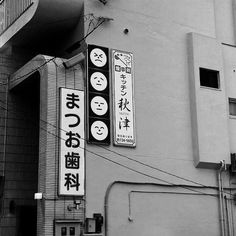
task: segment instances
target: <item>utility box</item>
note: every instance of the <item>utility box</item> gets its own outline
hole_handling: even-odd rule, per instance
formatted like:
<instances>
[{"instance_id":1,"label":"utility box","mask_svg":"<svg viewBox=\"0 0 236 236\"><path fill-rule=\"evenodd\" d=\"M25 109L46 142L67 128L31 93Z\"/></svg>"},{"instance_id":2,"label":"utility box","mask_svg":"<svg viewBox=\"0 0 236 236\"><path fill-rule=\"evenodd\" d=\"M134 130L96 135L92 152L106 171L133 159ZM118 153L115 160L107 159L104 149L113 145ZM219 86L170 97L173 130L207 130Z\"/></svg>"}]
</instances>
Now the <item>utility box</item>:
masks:
<instances>
[{"instance_id":1,"label":"utility box","mask_svg":"<svg viewBox=\"0 0 236 236\"><path fill-rule=\"evenodd\" d=\"M96 231L96 219L94 218L86 218L85 224L87 233L95 233Z\"/></svg>"},{"instance_id":2,"label":"utility box","mask_svg":"<svg viewBox=\"0 0 236 236\"><path fill-rule=\"evenodd\" d=\"M81 222L77 220L55 220L54 222L55 232L54 230L55 234L53 235L58 236L80 236L80 230Z\"/></svg>"}]
</instances>

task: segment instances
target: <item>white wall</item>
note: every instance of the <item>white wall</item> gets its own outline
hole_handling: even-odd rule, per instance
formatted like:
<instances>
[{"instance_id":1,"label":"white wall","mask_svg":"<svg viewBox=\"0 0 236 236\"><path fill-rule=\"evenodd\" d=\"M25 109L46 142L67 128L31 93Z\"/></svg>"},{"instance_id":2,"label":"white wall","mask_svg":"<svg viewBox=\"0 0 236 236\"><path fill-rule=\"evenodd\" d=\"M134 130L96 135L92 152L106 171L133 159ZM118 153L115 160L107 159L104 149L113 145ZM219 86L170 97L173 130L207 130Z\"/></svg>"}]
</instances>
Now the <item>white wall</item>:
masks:
<instances>
[{"instance_id":1,"label":"white wall","mask_svg":"<svg viewBox=\"0 0 236 236\"><path fill-rule=\"evenodd\" d=\"M228 119L228 102L226 98L225 79L224 75L223 60L222 46L217 40L194 33L195 34L189 34L189 54L190 86L191 111L192 123L193 149L196 166L200 167L217 168L221 160L225 160L227 164L230 164L229 140ZM200 81L200 68L213 70L218 72L218 84L219 88L210 88L205 86L201 86Z\"/></svg>"},{"instance_id":2,"label":"white wall","mask_svg":"<svg viewBox=\"0 0 236 236\"><path fill-rule=\"evenodd\" d=\"M189 89L189 78L187 33L194 32L213 38L219 37L219 42L224 41L232 44L233 39L231 14L232 16L232 9L229 1L221 1L219 7L225 8L214 10L218 7L213 0L200 0L196 1L188 0L150 0L146 1L136 0L108 0L106 5L94 0L86 0L85 5L85 14L92 13L96 16L106 16L115 19L104 24L94 31L85 41L89 44L95 44L125 51L133 52L135 68L135 93L136 115L137 147L135 149L110 146L107 150L87 144L88 149L107 158L154 177L152 178L135 173L88 152L86 158L87 172L86 181L87 185L86 206L86 216L91 217L93 213L99 212L104 213L104 200L105 192L109 184L116 180L165 183L161 180L176 184L194 184L169 175L168 175L133 162L111 152L109 150L118 152L136 160L140 161L182 177L196 181L206 185L217 186L216 171L207 169L197 169L194 165L190 104ZM215 226L208 235L215 235L219 232L218 217L218 210L214 208L214 212L204 211L205 217L213 219ZM200 204L200 208L196 207L195 217L202 217L204 207L208 207L210 201L213 207L216 207L215 200L211 201L204 197ZM161 197L161 203L153 207L168 206L169 202L175 199L166 200ZM216 25L223 11L228 14L223 23ZM118 204L115 209L117 219L123 214ZM229 26L224 29L223 36L217 36L223 24ZM143 211L143 218L149 218L148 211ZM89 21L85 21L85 33L89 25ZM125 28L130 29L128 34L122 33ZM161 207L163 218L168 217ZM118 220L116 224L122 228L122 222ZM135 230L141 230L141 226L135 225ZM177 235L170 232L160 235ZM155 228L149 227L148 233L152 232ZM149 202L150 196L142 198ZM152 212L151 215L156 216L160 213ZM113 231L113 235L118 235L117 231ZM194 198L192 204L198 200ZM151 200L152 204L155 204L155 200ZM227 176L224 182L228 182ZM122 233L128 235L127 231ZM144 200L140 199L139 204ZM142 205L144 210L146 206Z\"/></svg>"},{"instance_id":3,"label":"white wall","mask_svg":"<svg viewBox=\"0 0 236 236\"><path fill-rule=\"evenodd\" d=\"M226 82L227 96L227 101L228 103L228 98L236 98L236 88L235 71L236 67L235 63L236 57L236 49L235 47L223 46L223 47L224 58L225 78L227 78ZM235 154L236 150L236 121L235 116L230 116L228 111L229 132L230 136L230 152Z\"/></svg>"}]
</instances>

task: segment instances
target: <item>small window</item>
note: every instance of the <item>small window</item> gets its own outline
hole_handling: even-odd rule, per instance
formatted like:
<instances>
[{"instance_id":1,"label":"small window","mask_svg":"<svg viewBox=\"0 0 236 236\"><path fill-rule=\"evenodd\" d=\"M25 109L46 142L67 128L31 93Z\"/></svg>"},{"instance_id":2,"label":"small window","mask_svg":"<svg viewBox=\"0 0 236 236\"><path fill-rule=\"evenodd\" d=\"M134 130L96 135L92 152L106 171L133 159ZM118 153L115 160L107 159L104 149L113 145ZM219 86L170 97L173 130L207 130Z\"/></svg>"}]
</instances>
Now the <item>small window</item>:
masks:
<instances>
[{"instance_id":1,"label":"small window","mask_svg":"<svg viewBox=\"0 0 236 236\"><path fill-rule=\"evenodd\" d=\"M70 227L70 236L74 236L75 234L75 227Z\"/></svg>"},{"instance_id":2,"label":"small window","mask_svg":"<svg viewBox=\"0 0 236 236\"><path fill-rule=\"evenodd\" d=\"M200 68L200 85L206 87L212 88L219 89L220 85L219 84L219 71L212 70L203 68Z\"/></svg>"},{"instance_id":3,"label":"small window","mask_svg":"<svg viewBox=\"0 0 236 236\"><path fill-rule=\"evenodd\" d=\"M229 98L229 114L232 116L236 116L236 99L234 98Z\"/></svg>"},{"instance_id":4,"label":"small window","mask_svg":"<svg viewBox=\"0 0 236 236\"><path fill-rule=\"evenodd\" d=\"M61 227L61 236L66 236L67 234L67 227Z\"/></svg>"}]
</instances>

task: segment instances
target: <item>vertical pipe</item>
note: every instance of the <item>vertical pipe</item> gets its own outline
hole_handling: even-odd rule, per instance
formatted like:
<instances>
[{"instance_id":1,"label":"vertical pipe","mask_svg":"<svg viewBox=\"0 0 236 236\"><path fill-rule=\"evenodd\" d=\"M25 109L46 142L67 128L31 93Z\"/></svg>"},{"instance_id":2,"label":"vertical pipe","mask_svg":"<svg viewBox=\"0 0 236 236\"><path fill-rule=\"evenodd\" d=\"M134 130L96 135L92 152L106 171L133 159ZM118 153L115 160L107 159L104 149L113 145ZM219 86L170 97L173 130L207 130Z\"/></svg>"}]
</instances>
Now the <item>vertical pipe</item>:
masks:
<instances>
[{"instance_id":1,"label":"vertical pipe","mask_svg":"<svg viewBox=\"0 0 236 236\"><path fill-rule=\"evenodd\" d=\"M222 175L219 176L221 177L220 179L221 183L221 187L222 203L223 213L224 225L224 229L225 235L229 235L227 233L227 228L226 213L225 211L226 209L224 197L224 189L222 179ZM223 169L222 171L225 170L225 163ZM222 172L220 173L222 174Z\"/></svg>"},{"instance_id":2,"label":"vertical pipe","mask_svg":"<svg viewBox=\"0 0 236 236\"><path fill-rule=\"evenodd\" d=\"M218 172L218 178L219 192L219 196L220 212L220 216L221 230L221 234L222 236L226 236L227 235L226 231L227 227L225 219L225 205L224 198L222 178L222 172L225 171L226 171L226 165L224 160L223 160L221 161L220 162L220 168Z\"/></svg>"},{"instance_id":3,"label":"vertical pipe","mask_svg":"<svg viewBox=\"0 0 236 236\"><path fill-rule=\"evenodd\" d=\"M218 173L218 178L219 192L219 196L220 212L220 216L221 232L221 236L225 236L224 223L223 211L222 200L222 196L221 181L221 173L222 169L221 167Z\"/></svg>"},{"instance_id":4,"label":"vertical pipe","mask_svg":"<svg viewBox=\"0 0 236 236\"><path fill-rule=\"evenodd\" d=\"M230 230L232 236L236 235L235 234L234 221L234 213L233 208L234 208L233 204L234 206L234 201L228 201L229 209L228 207L229 211L229 215L231 224L231 229L230 227L231 232Z\"/></svg>"},{"instance_id":5,"label":"vertical pipe","mask_svg":"<svg viewBox=\"0 0 236 236\"><path fill-rule=\"evenodd\" d=\"M228 236L231 236L230 219L229 211L228 200L226 196L224 196L225 205L226 215L227 230Z\"/></svg>"}]
</instances>

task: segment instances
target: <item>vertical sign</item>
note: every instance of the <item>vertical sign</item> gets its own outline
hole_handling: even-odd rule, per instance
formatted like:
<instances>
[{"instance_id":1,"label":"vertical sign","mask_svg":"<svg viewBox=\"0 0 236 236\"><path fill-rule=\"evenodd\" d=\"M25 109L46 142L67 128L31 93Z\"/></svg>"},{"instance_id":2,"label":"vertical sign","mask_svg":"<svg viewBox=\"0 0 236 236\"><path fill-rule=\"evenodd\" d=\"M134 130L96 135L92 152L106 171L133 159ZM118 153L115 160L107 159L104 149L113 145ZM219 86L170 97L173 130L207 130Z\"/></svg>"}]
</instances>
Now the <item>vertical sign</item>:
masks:
<instances>
[{"instance_id":1,"label":"vertical sign","mask_svg":"<svg viewBox=\"0 0 236 236\"><path fill-rule=\"evenodd\" d=\"M60 88L60 148L59 171L59 195L68 195L79 196L84 195L84 91L75 90L63 88Z\"/></svg>"},{"instance_id":2,"label":"vertical sign","mask_svg":"<svg viewBox=\"0 0 236 236\"><path fill-rule=\"evenodd\" d=\"M110 119L109 84L109 49L107 48L95 45L88 45L87 56L87 103L88 131L88 142L93 143L110 145Z\"/></svg>"},{"instance_id":3,"label":"vertical sign","mask_svg":"<svg viewBox=\"0 0 236 236\"><path fill-rule=\"evenodd\" d=\"M116 50L112 50L112 64L113 84L112 82L113 88L113 98L114 120L114 143L115 145L135 147L136 145L135 129L134 110L133 87L134 74L133 69L133 53L124 52Z\"/></svg>"}]
</instances>

